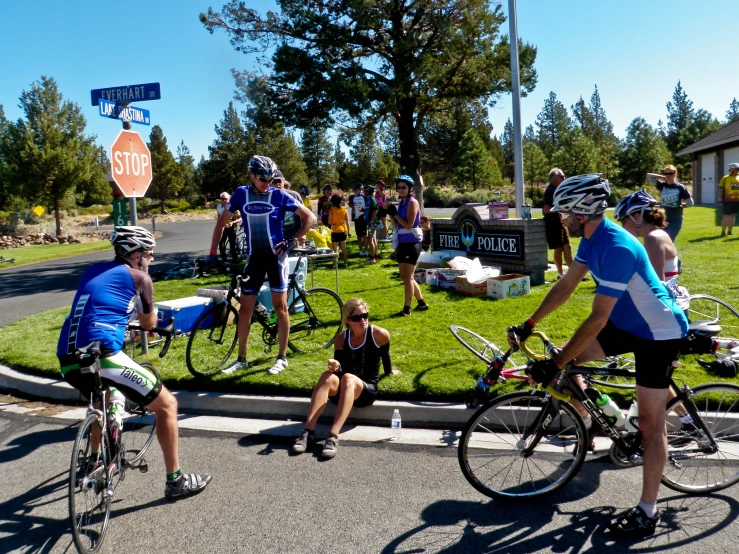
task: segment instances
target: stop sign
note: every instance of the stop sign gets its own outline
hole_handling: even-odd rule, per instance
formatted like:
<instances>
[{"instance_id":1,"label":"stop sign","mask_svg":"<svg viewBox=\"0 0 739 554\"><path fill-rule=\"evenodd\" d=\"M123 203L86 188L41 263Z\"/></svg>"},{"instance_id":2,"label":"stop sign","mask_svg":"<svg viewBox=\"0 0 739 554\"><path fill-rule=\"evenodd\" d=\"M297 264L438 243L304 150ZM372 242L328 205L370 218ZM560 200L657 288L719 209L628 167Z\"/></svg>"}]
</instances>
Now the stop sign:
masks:
<instances>
[{"instance_id":1,"label":"stop sign","mask_svg":"<svg viewBox=\"0 0 739 554\"><path fill-rule=\"evenodd\" d=\"M111 155L112 175L113 179L126 197L144 197L152 179L151 155L147 145L137 132L122 129L111 147Z\"/></svg>"}]
</instances>

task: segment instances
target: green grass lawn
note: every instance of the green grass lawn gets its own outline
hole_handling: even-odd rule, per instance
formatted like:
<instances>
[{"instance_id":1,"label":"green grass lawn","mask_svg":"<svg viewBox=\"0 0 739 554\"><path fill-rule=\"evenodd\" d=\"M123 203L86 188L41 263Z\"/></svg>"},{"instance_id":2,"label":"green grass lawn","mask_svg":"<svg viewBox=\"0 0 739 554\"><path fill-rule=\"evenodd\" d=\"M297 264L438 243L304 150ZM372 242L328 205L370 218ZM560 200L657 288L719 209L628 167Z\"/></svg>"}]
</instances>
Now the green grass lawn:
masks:
<instances>
[{"instance_id":1,"label":"green grass lawn","mask_svg":"<svg viewBox=\"0 0 739 554\"><path fill-rule=\"evenodd\" d=\"M370 304L370 321L389 330L392 337L391 353L394 365L403 374L381 378L380 389L384 398L440 400L460 400L484 370L484 365L457 343L448 328L454 323L473 329L499 344L504 341L506 327L520 322L532 314L552 284L534 287L529 295L517 299L495 300L484 297L466 297L453 292L422 285L424 295L431 308L427 313L414 313L412 317L397 319L390 317L402 308L403 289L396 265L388 259L371 265L353 256L347 269L340 269L340 292L343 299L360 296ZM309 354L288 354L289 368L277 377L265 373L274 360L276 350L265 354L260 332L253 332L248 354L249 369L230 376L217 376L209 381L196 381L185 366L186 337L175 340L167 357L161 360L150 354L168 386L181 389L308 396L332 352L326 351ZM680 281L693 293L713 294L736 305L739 280L732 278L739 249L739 236L719 239L711 208L686 209L686 221L676 244L685 267ZM26 318L0 330L0 363L49 376L59 376L55 348L62 322L69 309L57 309ZM569 302L538 326L555 342L567 340L588 314L595 287L591 280L581 284ZM194 295L196 287L223 284L223 276L202 279L160 282L155 285L156 300L164 300ZM708 374L692 359L686 358L677 374L689 384L718 380ZM315 286L334 287L334 271L320 268L315 275ZM495 387L499 393L525 386L521 381ZM627 401L631 394L608 389L608 394ZM551 282L557 275L549 271L546 278ZM32 349L28 347L28 336L34 336ZM352 242L351 254L356 256L356 248Z\"/></svg>"},{"instance_id":2,"label":"green grass lawn","mask_svg":"<svg viewBox=\"0 0 739 554\"><path fill-rule=\"evenodd\" d=\"M111 248L110 244L107 240L87 243L71 244L34 245L11 249L0 250L0 256L16 259L14 263L0 263L0 271L7 268L36 263L43 261L59 259L94 252Z\"/></svg>"}]
</instances>

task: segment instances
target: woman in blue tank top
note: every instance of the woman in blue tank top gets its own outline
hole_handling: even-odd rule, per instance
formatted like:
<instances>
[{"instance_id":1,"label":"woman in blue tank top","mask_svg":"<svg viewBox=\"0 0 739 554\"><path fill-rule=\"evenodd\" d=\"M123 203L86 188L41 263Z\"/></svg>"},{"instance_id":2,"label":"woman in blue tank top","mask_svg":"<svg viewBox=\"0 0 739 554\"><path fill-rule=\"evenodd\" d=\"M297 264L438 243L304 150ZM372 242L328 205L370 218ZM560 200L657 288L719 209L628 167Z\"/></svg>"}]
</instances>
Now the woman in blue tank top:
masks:
<instances>
[{"instance_id":1,"label":"woman in blue tank top","mask_svg":"<svg viewBox=\"0 0 739 554\"><path fill-rule=\"evenodd\" d=\"M413 277L416 264L421 252L422 231L420 227L420 207L418 201L411 196L410 192L413 185L413 177L406 175L401 175L395 180L397 192L400 201L397 207L388 204L387 211L394 221L398 240L396 254L401 278L404 284L405 293L403 310L395 316L399 317L410 316L412 300L416 298L418 303L416 311L426 311L429 307L424 300L420 289Z\"/></svg>"}]
</instances>

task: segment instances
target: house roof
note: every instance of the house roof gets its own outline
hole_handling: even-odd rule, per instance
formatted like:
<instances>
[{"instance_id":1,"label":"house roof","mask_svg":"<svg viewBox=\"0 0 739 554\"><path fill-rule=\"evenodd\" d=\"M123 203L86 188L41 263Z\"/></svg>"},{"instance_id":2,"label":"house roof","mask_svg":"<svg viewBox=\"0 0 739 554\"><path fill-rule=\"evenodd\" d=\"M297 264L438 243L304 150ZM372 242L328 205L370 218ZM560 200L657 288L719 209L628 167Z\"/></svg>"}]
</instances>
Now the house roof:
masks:
<instances>
[{"instance_id":1,"label":"house roof","mask_svg":"<svg viewBox=\"0 0 739 554\"><path fill-rule=\"evenodd\" d=\"M734 142L739 142L739 120L725 126L714 133L677 152L677 156L679 156L696 153L703 151L716 149L723 145Z\"/></svg>"}]
</instances>

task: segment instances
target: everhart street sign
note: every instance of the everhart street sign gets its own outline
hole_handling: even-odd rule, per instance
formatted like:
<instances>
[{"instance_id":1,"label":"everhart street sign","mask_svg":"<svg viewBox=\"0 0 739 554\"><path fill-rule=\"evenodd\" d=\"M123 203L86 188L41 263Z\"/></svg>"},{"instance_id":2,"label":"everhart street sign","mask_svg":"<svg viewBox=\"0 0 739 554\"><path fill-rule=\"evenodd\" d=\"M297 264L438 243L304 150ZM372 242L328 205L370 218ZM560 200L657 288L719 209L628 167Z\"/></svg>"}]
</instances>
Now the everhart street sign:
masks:
<instances>
[{"instance_id":1,"label":"everhart street sign","mask_svg":"<svg viewBox=\"0 0 739 554\"><path fill-rule=\"evenodd\" d=\"M91 100L93 106L98 106L100 99L121 104L127 104L133 102L156 100L161 99L160 83L147 83L149 84L130 85L91 90Z\"/></svg>"}]
</instances>

